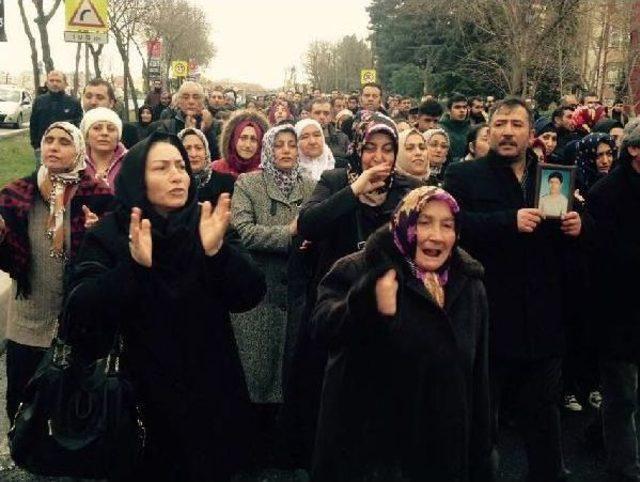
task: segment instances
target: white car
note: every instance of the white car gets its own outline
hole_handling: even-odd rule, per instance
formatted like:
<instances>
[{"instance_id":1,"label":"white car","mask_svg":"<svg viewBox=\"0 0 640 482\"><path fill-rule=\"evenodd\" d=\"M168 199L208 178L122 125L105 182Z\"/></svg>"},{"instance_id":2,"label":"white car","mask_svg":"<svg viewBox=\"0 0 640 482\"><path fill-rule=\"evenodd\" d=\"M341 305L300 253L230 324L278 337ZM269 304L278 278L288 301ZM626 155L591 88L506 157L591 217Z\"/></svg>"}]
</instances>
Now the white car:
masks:
<instances>
[{"instance_id":1,"label":"white car","mask_svg":"<svg viewBox=\"0 0 640 482\"><path fill-rule=\"evenodd\" d=\"M31 95L27 90L17 87L9 85L0 85L0 124L11 124L13 128L19 128L21 124L30 120L33 101Z\"/></svg>"}]
</instances>

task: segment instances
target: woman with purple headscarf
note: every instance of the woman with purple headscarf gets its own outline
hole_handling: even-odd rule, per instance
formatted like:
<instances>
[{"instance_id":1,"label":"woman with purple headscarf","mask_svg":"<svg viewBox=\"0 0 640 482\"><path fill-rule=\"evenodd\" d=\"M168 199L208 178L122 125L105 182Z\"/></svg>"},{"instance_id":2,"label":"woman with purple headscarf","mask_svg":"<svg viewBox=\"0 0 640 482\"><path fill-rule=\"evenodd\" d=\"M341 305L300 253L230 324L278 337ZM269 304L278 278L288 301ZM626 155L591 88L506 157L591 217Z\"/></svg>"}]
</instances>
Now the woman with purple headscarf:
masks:
<instances>
[{"instance_id":1,"label":"woman with purple headscarf","mask_svg":"<svg viewBox=\"0 0 640 482\"><path fill-rule=\"evenodd\" d=\"M324 380L313 465L313 481L387 480L392 481L492 481L487 359L488 313L482 266L457 246L459 207L454 198L441 188L426 186L411 191L400 203L388 224L376 231L369 239L364 250L339 260L320 284L317 303L312 319L318 335L330 348Z\"/></svg>"}]
</instances>

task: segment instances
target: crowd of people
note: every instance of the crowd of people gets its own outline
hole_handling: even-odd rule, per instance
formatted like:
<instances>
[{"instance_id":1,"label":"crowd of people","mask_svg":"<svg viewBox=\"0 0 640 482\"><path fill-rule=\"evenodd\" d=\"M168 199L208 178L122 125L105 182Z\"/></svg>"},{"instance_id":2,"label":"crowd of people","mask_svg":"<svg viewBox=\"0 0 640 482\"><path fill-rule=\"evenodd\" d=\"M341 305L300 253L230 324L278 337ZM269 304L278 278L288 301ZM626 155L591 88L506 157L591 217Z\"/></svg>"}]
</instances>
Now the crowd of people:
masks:
<instances>
[{"instance_id":1,"label":"crowd of people","mask_svg":"<svg viewBox=\"0 0 640 482\"><path fill-rule=\"evenodd\" d=\"M173 95L155 82L135 122L123 121L114 110L116 100L112 86L102 78L87 82L79 101L66 94L63 73L48 73L48 92L36 100L30 129L37 167L31 175L8 184L0 192L0 268L12 277L7 329L7 416L14 421L28 384L55 337L63 308L67 339L87 361L106 356L116 330L122 332L126 371L134 386L146 432L144 458L132 477L154 480L230 480L240 473L259 475L266 469L286 470L292 481L306 472L314 481L497 481L501 426L513 416L525 442L529 482L566 481L572 476L564 461L560 410L580 411L588 403L597 410L594 433L603 437L609 477L616 482L640 480L637 425L640 316L633 280L640 267L640 123L617 109L608 110L593 96L566 96L548 118L533 111L527 99L451 96L444 102L430 95L420 100L387 95L379 84L364 84L358 94L281 92L272 98L253 98L237 107L234 92L185 80ZM575 188L557 216L550 215L555 199L538 201L540 163L558 167L548 178L550 199L559 193L563 167L575 173Z\"/></svg>"}]
</instances>

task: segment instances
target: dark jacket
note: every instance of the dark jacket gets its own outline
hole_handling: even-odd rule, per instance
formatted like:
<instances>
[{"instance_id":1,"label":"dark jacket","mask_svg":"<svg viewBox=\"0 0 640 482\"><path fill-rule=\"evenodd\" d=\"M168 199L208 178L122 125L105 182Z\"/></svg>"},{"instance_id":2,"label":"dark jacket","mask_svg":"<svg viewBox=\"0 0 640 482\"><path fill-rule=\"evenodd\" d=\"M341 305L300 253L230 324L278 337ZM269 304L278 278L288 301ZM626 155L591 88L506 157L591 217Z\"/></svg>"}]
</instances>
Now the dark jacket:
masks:
<instances>
[{"instance_id":1,"label":"dark jacket","mask_svg":"<svg viewBox=\"0 0 640 482\"><path fill-rule=\"evenodd\" d=\"M346 169L334 169L323 172L310 199L302 206L298 221L298 240L312 241L312 250L293 250L289 262L289 273L309 277L305 279L297 278L291 281L289 296L297 302L289 317L300 317L298 337L293 357L291 372L285 394L285 421L293 438L291 450L303 467L308 464L314 440L322 378L327 356L327 346L312 340L309 316L315 304L317 287L320 281L338 259L361 249L370 235L381 226L388 223L395 208L407 192L419 186L418 181L394 179L386 201L381 206L373 208L360 202L353 192L348 182Z\"/></svg>"},{"instance_id":2,"label":"dark jacket","mask_svg":"<svg viewBox=\"0 0 640 482\"><path fill-rule=\"evenodd\" d=\"M144 137L141 137L136 124L135 123L123 122L123 127L121 143L128 149L132 149L131 148ZM148 134L151 132L147 132L147 136Z\"/></svg>"},{"instance_id":3,"label":"dark jacket","mask_svg":"<svg viewBox=\"0 0 640 482\"><path fill-rule=\"evenodd\" d=\"M67 121L79 127L83 114L80 102L75 98L62 92L55 93L49 92L36 98L34 102L32 113L30 120L30 140L31 146L35 149L39 149L42 137L47 128L53 123L59 121Z\"/></svg>"},{"instance_id":4,"label":"dark jacket","mask_svg":"<svg viewBox=\"0 0 640 482\"><path fill-rule=\"evenodd\" d=\"M321 283L312 322L315 336L329 346L329 358L325 372L313 467L313 479L317 481L346 481L369 480L372 473L385 474L384 480L455 482L471 480L486 482L491 480L489 469L490 444L488 362L488 312L486 295L482 281L483 267L460 249L454 251L445 292L445 309L440 308L415 276L395 246L391 232L385 226L371 236L364 251L350 255L338 261ZM376 308L375 283L390 268L396 269L398 284L398 314L393 317L380 315Z\"/></svg>"},{"instance_id":5,"label":"dark jacket","mask_svg":"<svg viewBox=\"0 0 640 482\"><path fill-rule=\"evenodd\" d=\"M329 148L336 159L337 163L346 163L347 155L347 149L349 145L349 137L342 132L337 130L331 122L327 127L326 143Z\"/></svg>"},{"instance_id":6,"label":"dark jacket","mask_svg":"<svg viewBox=\"0 0 640 482\"><path fill-rule=\"evenodd\" d=\"M447 113L443 119L439 122L440 126L445 129L449 136L450 144L448 155L449 160L463 157L466 153L467 145L467 135L471 125L469 119L459 121L451 119Z\"/></svg>"},{"instance_id":7,"label":"dark jacket","mask_svg":"<svg viewBox=\"0 0 640 482\"><path fill-rule=\"evenodd\" d=\"M562 234L557 220L543 221L533 233L520 233L517 228L517 210L534 206L536 165L530 154L525 195L507 160L490 151L487 157L475 161L452 164L446 171L444 188L456 198L461 208L461 244L468 252L482 263L486 271L485 282L489 299L492 332L491 337L493 354L501 358L532 360L547 357L559 356L564 352L563 303L573 301L565 299L564 280L566 250L575 248L577 241Z\"/></svg>"},{"instance_id":8,"label":"dark jacket","mask_svg":"<svg viewBox=\"0 0 640 482\"><path fill-rule=\"evenodd\" d=\"M563 128L557 128L557 145L551 156L550 162L566 165L572 165L574 160L566 152L568 144L580 140L580 136L576 132L567 130Z\"/></svg>"},{"instance_id":9,"label":"dark jacket","mask_svg":"<svg viewBox=\"0 0 640 482\"><path fill-rule=\"evenodd\" d=\"M235 178L231 175L215 172L217 171L212 171L210 180L198 189L198 199L200 202L209 201L214 205L216 204L219 196L223 193L228 193L233 196L235 182Z\"/></svg>"},{"instance_id":10,"label":"dark jacket","mask_svg":"<svg viewBox=\"0 0 640 482\"><path fill-rule=\"evenodd\" d=\"M621 360L638 363L640 359L640 306L636 280L640 271L640 222L638 222L640 210L640 174L632 168L631 164L627 161L611 171L608 175L596 183L589 192L587 199L587 213L594 221L595 252L590 257L592 261L594 290L597 295L596 302L597 308L595 329L597 346L604 359Z\"/></svg>"}]
</instances>

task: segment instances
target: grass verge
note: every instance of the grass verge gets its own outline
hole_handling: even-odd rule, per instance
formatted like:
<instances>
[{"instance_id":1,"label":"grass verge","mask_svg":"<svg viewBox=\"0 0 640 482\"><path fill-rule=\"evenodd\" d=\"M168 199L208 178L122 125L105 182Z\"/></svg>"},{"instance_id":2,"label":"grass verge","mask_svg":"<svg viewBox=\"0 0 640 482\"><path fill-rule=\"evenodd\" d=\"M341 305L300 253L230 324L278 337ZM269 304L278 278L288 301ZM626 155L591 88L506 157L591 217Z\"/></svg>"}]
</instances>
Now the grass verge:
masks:
<instances>
[{"instance_id":1,"label":"grass verge","mask_svg":"<svg viewBox=\"0 0 640 482\"><path fill-rule=\"evenodd\" d=\"M30 145L28 130L18 135L7 138L0 138L0 187L4 187L7 183L30 174L35 169L35 163L33 151Z\"/></svg>"}]
</instances>

